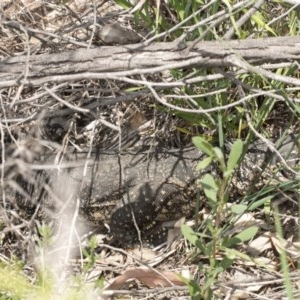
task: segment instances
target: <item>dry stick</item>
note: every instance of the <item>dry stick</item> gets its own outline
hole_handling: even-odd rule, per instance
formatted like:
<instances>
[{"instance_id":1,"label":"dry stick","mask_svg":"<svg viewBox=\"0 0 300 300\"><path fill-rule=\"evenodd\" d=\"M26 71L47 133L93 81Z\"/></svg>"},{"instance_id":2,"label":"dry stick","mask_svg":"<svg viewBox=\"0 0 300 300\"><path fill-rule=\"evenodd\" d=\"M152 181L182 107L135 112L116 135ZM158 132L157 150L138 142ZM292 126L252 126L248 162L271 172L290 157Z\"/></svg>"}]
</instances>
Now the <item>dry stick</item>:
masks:
<instances>
[{"instance_id":1,"label":"dry stick","mask_svg":"<svg viewBox=\"0 0 300 300\"><path fill-rule=\"evenodd\" d=\"M85 109L75 106L71 104L59 97L52 91L45 86L43 86L43 90L44 88L48 93L50 95L55 99L57 100L66 106L70 108L74 111L76 111L82 113L91 113L91 111L87 109Z\"/></svg>"},{"instance_id":2,"label":"dry stick","mask_svg":"<svg viewBox=\"0 0 300 300\"><path fill-rule=\"evenodd\" d=\"M277 18L275 18L266 24L266 26L264 26L256 32L254 34L254 31L251 35L250 34L248 38L252 38L259 32L260 32L264 31L267 26L269 26L275 22L290 15L291 12L297 8L300 4L299 2L298 4L298 0L297 1L297 3L284 13L279 15Z\"/></svg>"},{"instance_id":3,"label":"dry stick","mask_svg":"<svg viewBox=\"0 0 300 300\"><path fill-rule=\"evenodd\" d=\"M189 45L184 51L187 53L193 49L199 42L203 41L205 37L209 32L214 33L214 28L215 28L220 24L225 21L228 17L230 17L229 13L224 15L223 15L218 18L211 23L201 34L198 38L189 44Z\"/></svg>"},{"instance_id":4,"label":"dry stick","mask_svg":"<svg viewBox=\"0 0 300 300\"><path fill-rule=\"evenodd\" d=\"M251 287L259 285L264 285L264 286L272 284L276 284L284 282L284 278L279 272L275 272L277 276L272 276L268 275L263 278L245 281L232 281L227 283L226 285L221 283L216 283L215 285L216 287L220 287L228 289L240 290L241 289L243 291L247 290L244 288L249 287ZM298 273L292 273L291 275L291 279L297 281L299 281L300 278ZM256 294L254 294L255 298L267 299L267 300L271 299L269 297L265 298ZM249 293L249 291L246 292Z\"/></svg>"},{"instance_id":5,"label":"dry stick","mask_svg":"<svg viewBox=\"0 0 300 300\"><path fill-rule=\"evenodd\" d=\"M226 61L231 63L234 66L236 66L246 70L250 72L256 73L262 77L265 77L269 79L274 80L288 84L293 85L300 86L300 80L293 77L289 77L277 74L267 71L260 67L253 66L244 60L240 58L237 55L233 54L228 56L225 59Z\"/></svg>"},{"instance_id":6,"label":"dry stick","mask_svg":"<svg viewBox=\"0 0 300 300\"><path fill-rule=\"evenodd\" d=\"M114 105L120 102L132 101L136 98L139 98L147 96L150 94L149 91L145 90L147 91L131 92L122 96L95 98L95 101L91 103L84 106L84 109L87 109L89 111L93 111L98 107L110 105ZM44 117L50 118L69 115L74 110L70 108L54 111L49 111L45 112ZM22 123L30 120L34 120L39 117L39 113L35 112L30 116L25 119L10 119L6 118L3 120L0 119L0 123L4 124L5 119L5 124L17 122ZM16 101L15 105L26 103L36 100L48 94L48 92L46 91L22 101ZM118 131L118 128L114 125L110 123L103 119L98 120L103 124L113 129ZM53 91L67 85L69 83L63 83L65 84L58 85L50 89ZM4 110L6 105L2 103L2 107Z\"/></svg>"},{"instance_id":7,"label":"dry stick","mask_svg":"<svg viewBox=\"0 0 300 300\"><path fill-rule=\"evenodd\" d=\"M164 43L152 45L140 50L139 45L126 45L126 47L106 47L99 53L100 49L88 50L83 51L79 50L58 54L48 55L49 61L44 73L44 77L32 76L41 69L45 68L43 60L45 55L32 56L30 61L32 78L19 81L24 84L41 85L50 81L55 82L59 82L71 80L94 79L109 79L126 80L121 76L128 76L161 72L168 69L189 67L193 66L212 67L226 67L234 65L233 60L227 57L234 53L242 57L252 63L262 63L276 60L281 62L289 60L299 60L298 56L294 54L299 46L300 42L300 37L281 37L279 38L268 38L260 41L255 40L212 42L204 42L187 54L181 51L177 52L172 51L176 45L173 43ZM17 75L24 62L24 57L4 59L3 66L4 70L12 66L11 73L1 73L0 88L18 85L18 81L12 79L5 81L5 78L12 78L12 71ZM174 82L152 83L152 86L169 87L182 86L203 80L203 77L194 79L186 79ZM85 72L91 59L95 62L94 68L98 72ZM47 75L47 73L51 74L51 72L60 72L64 69L67 74L55 75ZM146 58L152 59L154 67L147 67L152 64ZM108 57L108 50L114 53L112 57ZM111 70L117 70L116 72L107 71L109 66ZM60 61L60 67L58 70L58 63L56 59ZM120 71L118 69L127 69L131 68L130 70ZM156 60L155 59L159 54L160 58ZM80 73L73 73L75 70ZM260 46L263 42L264 46ZM284 46L280 45L284 42Z\"/></svg>"},{"instance_id":8,"label":"dry stick","mask_svg":"<svg viewBox=\"0 0 300 300\"><path fill-rule=\"evenodd\" d=\"M27 98L24 100L16 100L14 104L14 105L23 104L31 102L35 100L39 100L40 99L44 96L49 94L48 91L45 91L38 94L35 94L34 96ZM69 85L70 84L66 82L55 86L51 88L51 91L54 92L56 90Z\"/></svg>"},{"instance_id":9,"label":"dry stick","mask_svg":"<svg viewBox=\"0 0 300 300\"><path fill-rule=\"evenodd\" d=\"M29 117L24 118L20 118L10 119L6 118L4 119L5 121L0 120L0 121L3 125L4 123L7 124L7 128L9 127L8 124L9 123L15 123L14 126L16 126L23 123L27 122L31 120L34 120L38 118L38 116L37 112L33 112ZM13 140L15 140L14 137Z\"/></svg>"},{"instance_id":10,"label":"dry stick","mask_svg":"<svg viewBox=\"0 0 300 300\"><path fill-rule=\"evenodd\" d=\"M30 50L29 37L27 32L23 26L20 26L20 28L23 32L25 34L26 42L27 49L26 60L23 73L21 74L17 80L21 79L22 78L27 78L29 74L29 68ZM14 105L14 102L18 99L19 99L21 93L24 87L24 85L22 82L21 85L19 87L15 97L14 97L10 106L11 109Z\"/></svg>"},{"instance_id":11,"label":"dry stick","mask_svg":"<svg viewBox=\"0 0 300 300\"><path fill-rule=\"evenodd\" d=\"M22 78L21 83L26 84L41 85L50 81L55 82L69 81L87 79L118 79L123 76L130 76L144 74L161 72L170 69L188 67L192 65L196 65L203 61L203 57L196 56L185 60L183 56L181 61L172 63L166 65L160 66L141 69L125 70L126 71L107 72L105 71L100 73L98 72L86 72L74 74L58 75L49 75L42 78L32 79L27 80ZM156 86L167 87L182 86L189 82L190 80L178 81L175 83L155 83ZM16 85L19 82L15 80L8 80L0 83L0 88L2 88ZM126 54L126 51L123 53Z\"/></svg>"},{"instance_id":12,"label":"dry stick","mask_svg":"<svg viewBox=\"0 0 300 300\"><path fill-rule=\"evenodd\" d=\"M87 49L91 48L92 42L94 38L97 28L97 12L95 2L95 0L93 0L93 16L94 16L93 20L92 33L88 44Z\"/></svg>"},{"instance_id":13,"label":"dry stick","mask_svg":"<svg viewBox=\"0 0 300 300\"><path fill-rule=\"evenodd\" d=\"M13 21L3 21L3 23L2 24L7 26L8 27L21 31L22 33L24 32L22 28L31 35L40 40L43 42L48 43L48 39L47 39L42 36L46 36L59 39L72 44L86 48L87 48L88 44L87 43L79 42L71 38L44 31L37 30L21 24L19 22Z\"/></svg>"},{"instance_id":14,"label":"dry stick","mask_svg":"<svg viewBox=\"0 0 300 300\"><path fill-rule=\"evenodd\" d=\"M234 74L227 72L221 71L223 70L218 69L221 74L235 82L237 86L241 86L247 90L255 93L259 93L263 92L263 90L258 89L251 86L241 81L234 76ZM273 98L279 101L289 101L290 103L299 102L300 102L300 99L283 96L274 93L278 92L282 92L281 91L280 89L274 89L272 90L265 91L264 90L264 94L262 94ZM299 91L300 87L289 87L291 88L286 88L287 91ZM237 75L241 74L239 70L236 74ZM253 96L259 95L257 94L253 94Z\"/></svg>"},{"instance_id":15,"label":"dry stick","mask_svg":"<svg viewBox=\"0 0 300 300\"><path fill-rule=\"evenodd\" d=\"M242 16L236 23L237 27L240 28L244 23L250 19L253 15L265 2L265 0L260 0L256 2L255 2L252 8L251 8L244 14ZM235 32L235 28L233 27L229 29L223 37L223 39L227 40L231 39Z\"/></svg>"},{"instance_id":16,"label":"dry stick","mask_svg":"<svg viewBox=\"0 0 300 300\"><path fill-rule=\"evenodd\" d=\"M98 245L101 249L101 247L109 249L120 253L124 255L129 257L135 261L141 266L142 266L146 267L162 277L163 278L172 286L174 286L174 284L163 274L159 272L159 271L145 263L142 260L138 259L134 256L125 251L125 250L118 248L105 244L100 244Z\"/></svg>"},{"instance_id":17,"label":"dry stick","mask_svg":"<svg viewBox=\"0 0 300 300\"><path fill-rule=\"evenodd\" d=\"M155 295L169 292L174 291L188 291L188 287L186 286L171 286L173 287L157 288L148 289L140 290L106 290L102 291L102 297L110 297L110 298L117 295L124 295L128 297L130 295L134 296L147 294L152 296L143 297L142 299L146 300L147 299L155 299L154 297ZM136 298L132 298L130 299L134 299ZM185 299L187 298L182 298Z\"/></svg>"},{"instance_id":18,"label":"dry stick","mask_svg":"<svg viewBox=\"0 0 300 300\"><path fill-rule=\"evenodd\" d=\"M222 10L211 16L203 20L202 20L189 28L179 39L182 40L189 34L199 27L204 25L209 24L213 21L213 25L209 26L201 35L201 36L194 41L189 45L187 49L190 50L196 46L203 38L207 33L207 32L211 30L212 26L219 24L222 21L230 17L230 13L229 13L224 10ZM233 9L237 10L243 8L247 8L249 4L250 5L252 1L246 0L247 1L238 2L237 4L233 5Z\"/></svg>"},{"instance_id":19,"label":"dry stick","mask_svg":"<svg viewBox=\"0 0 300 300\"><path fill-rule=\"evenodd\" d=\"M228 63L224 62L224 58L230 54L235 53L250 61L268 63L275 60L282 61L287 61L290 59L300 59L296 54L299 45L300 37L281 37L258 39L235 41L204 41L195 47L191 53L176 50L176 42L158 43L148 46L144 46L141 44L117 46L110 46L100 47L96 49L79 49L60 53L46 54L42 54L31 56L31 72L37 76L41 76L41 68L45 77L52 72L59 74L76 72L84 72L90 70L111 74L120 75L134 75L140 72L147 73L159 72L173 68L185 67L193 65L205 67L228 66ZM3 69L1 75L5 78L5 70L13 72L16 74L20 73L20 69L26 58L24 55L19 57L5 58L2 62ZM187 43L188 46L193 43ZM271 53L273 57L269 57Z\"/></svg>"},{"instance_id":20,"label":"dry stick","mask_svg":"<svg viewBox=\"0 0 300 300\"><path fill-rule=\"evenodd\" d=\"M253 125L251 121L251 118L247 112L247 109L246 111L246 115L247 123L249 127L257 137L263 141L267 146L269 150L275 153L279 158L283 164L288 170L294 174L299 176L300 174L300 172L297 172L290 167L288 165L286 161L282 156L280 153L273 144L256 130ZM233 81L235 81L242 86L248 88L245 84L236 79Z\"/></svg>"},{"instance_id":21,"label":"dry stick","mask_svg":"<svg viewBox=\"0 0 300 300\"><path fill-rule=\"evenodd\" d=\"M248 113L246 113L247 124L252 131L255 135L256 136L265 143L270 151L275 153L287 170L288 170L292 173L298 176L300 176L300 172L298 172L294 170L288 165L286 161L280 153L272 143L255 129L251 121L251 119Z\"/></svg>"},{"instance_id":22,"label":"dry stick","mask_svg":"<svg viewBox=\"0 0 300 300\"><path fill-rule=\"evenodd\" d=\"M122 101L131 101L137 97L146 96L150 93L146 91L140 91L138 92L131 92L130 94L121 96L100 98L92 103L85 106L85 108L89 110L93 110L98 107L108 105L112 105ZM219 69L220 74L213 75L207 76L201 77L203 78L198 77L198 80L202 81L209 80L215 80L227 77L234 79L230 73L225 73ZM69 109L65 109L59 111L47 112L45 116L47 117L51 117L68 115L73 110ZM47 92L43 92L24 100L18 101L14 104L21 104L30 102L38 99L43 96L47 94ZM267 65L263 65L264 69L282 68L291 67L293 63L281 63L279 64ZM34 120L36 113L30 117L26 119L5 119L6 123L19 122L24 122L31 119ZM277 90L271 90L264 92L274 98L283 101L286 99L281 96L273 93ZM64 83L51 88L51 90L55 90L67 85L69 83ZM262 92L247 85L247 90L251 90L257 93ZM296 91L300 89L297 87L290 87L285 90ZM240 75L248 72L244 70L239 70L235 75ZM287 99L293 102L299 102L300 100L296 98L291 99ZM171 97L176 97L176 95L166 95L166 98ZM130 82L137 84L141 82L132 81ZM4 103L2 107L6 106ZM246 85L244 84L240 82L240 84ZM155 89L161 89L156 87ZM195 96L189 96L189 97L193 97ZM195 97L198 97L196 94ZM113 128L114 130L117 128Z\"/></svg>"},{"instance_id":23,"label":"dry stick","mask_svg":"<svg viewBox=\"0 0 300 300\"><path fill-rule=\"evenodd\" d=\"M143 41L143 45L147 45L151 44L151 42L168 35L169 34L175 31L190 20L197 16L198 15L203 11L216 2L216 0L212 0L211 2L205 5L182 21L166 31L156 35L151 38L150 38L144 42ZM180 43L186 37L189 32L187 32L177 39L179 42ZM207 18L206 20L201 21L203 22L207 22ZM197 27L201 26L199 25L199 23Z\"/></svg>"},{"instance_id":24,"label":"dry stick","mask_svg":"<svg viewBox=\"0 0 300 300\"><path fill-rule=\"evenodd\" d=\"M188 95L174 94L168 94L164 95L165 98L178 99L192 99L196 98L197 99L201 97L201 98L210 96L217 95L221 93L224 93L228 91L228 88L221 88L210 92L208 92L201 94ZM193 103L196 104L197 106L197 103Z\"/></svg>"},{"instance_id":25,"label":"dry stick","mask_svg":"<svg viewBox=\"0 0 300 300\"><path fill-rule=\"evenodd\" d=\"M152 93L156 100L165 106L169 107L169 108L178 110L179 111L192 113L205 114L218 111L225 110L229 108L234 107L239 104L245 103L246 101L250 100L254 97L267 94L265 93L267 92L259 92L255 94L251 95L249 95L241 99L229 104L217 107L206 109L189 109L181 108L177 106L167 103L167 101L163 98L159 97L155 90L149 85L147 86ZM147 85L146 78L142 75L144 79L145 85Z\"/></svg>"}]
</instances>

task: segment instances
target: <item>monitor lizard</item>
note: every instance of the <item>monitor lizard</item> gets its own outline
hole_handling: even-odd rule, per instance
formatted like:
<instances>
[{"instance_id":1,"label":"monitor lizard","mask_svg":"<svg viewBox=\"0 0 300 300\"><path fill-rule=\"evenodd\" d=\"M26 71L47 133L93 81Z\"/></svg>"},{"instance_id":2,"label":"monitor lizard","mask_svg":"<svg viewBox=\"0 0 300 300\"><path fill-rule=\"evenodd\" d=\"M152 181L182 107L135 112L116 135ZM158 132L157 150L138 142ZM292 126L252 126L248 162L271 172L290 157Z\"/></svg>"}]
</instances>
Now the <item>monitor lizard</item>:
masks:
<instances>
[{"instance_id":1,"label":"monitor lizard","mask_svg":"<svg viewBox=\"0 0 300 300\"><path fill-rule=\"evenodd\" d=\"M114 239L126 244L135 239L139 230L145 240L160 240L158 236L161 229L162 222L191 216L195 213L196 199L195 195L199 186L196 181L204 174L209 172L219 179L221 173L215 163L205 170L196 170L197 163L204 158L205 154L194 148L169 150L157 149L142 152L117 154L113 152L101 153L94 157L94 161L86 168L75 168L68 171L70 181L78 188L76 192L81 201L81 211L87 220L92 221L100 228L104 228L104 223L109 224L110 232ZM239 167L234 174L231 183L232 193L245 194L254 184L257 188L271 178L278 182L296 175L284 169L280 158L272 153L264 142L258 141L250 145ZM287 162L289 167L294 167L298 162L298 136L289 134L279 148L278 151ZM205 201L202 192L201 201Z\"/></svg>"},{"instance_id":2,"label":"monitor lizard","mask_svg":"<svg viewBox=\"0 0 300 300\"><path fill-rule=\"evenodd\" d=\"M67 202L72 206L77 199L79 203L79 214L89 223L95 224L103 232L108 224L111 237L121 245L130 243L135 239L139 230L143 238L152 240L158 237L162 222L177 219L184 216L190 216L194 213L196 192L200 185L195 182L204 174L208 172L219 178L221 175L216 164L212 164L209 168L201 171L196 169L197 163L204 158L205 154L194 148L190 149L176 149L170 150L154 148L153 150L121 153L112 152L92 153L92 159L85 160L86 154L69 155L69 162L84 162L79 166L72 167L70 165L65 168L55 166L51 171L43 171L36 182L33 189L31 181L28 191L35 202L40 199L42 208L53 206L60 212ZM258 184L264 183L267 179L272 177L279 181L296 176L292 171L287 171L277 154L273 156L267 145L260 140L250 145L241 163L234 174L231 183L233 192L244 194L254 185L256 178ZM291 134L285 138L278 151L287 162L289 167L293 167L298 164L298 136ZM45 181L52 189L51 193L41 193ZM54 201L55 205L48 205Z\"/></svg>"}]
</instances>

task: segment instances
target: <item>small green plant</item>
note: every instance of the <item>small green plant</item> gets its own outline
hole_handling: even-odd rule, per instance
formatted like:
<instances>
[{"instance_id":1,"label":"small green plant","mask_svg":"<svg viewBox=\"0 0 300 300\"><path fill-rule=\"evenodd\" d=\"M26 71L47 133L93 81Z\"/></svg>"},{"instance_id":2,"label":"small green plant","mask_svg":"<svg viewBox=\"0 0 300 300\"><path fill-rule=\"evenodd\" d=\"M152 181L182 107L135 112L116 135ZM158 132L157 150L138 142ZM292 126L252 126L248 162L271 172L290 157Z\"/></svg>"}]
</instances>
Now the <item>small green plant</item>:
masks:
<instances>
[{"instance_id":1,"label":"small green plant","mask_svg":"<svg viewBox=\"0 0 300 300\"><path fill-rule=\"evenodd\" d=\"M16 263L12 264L6 263L0 263L0 295L1 299L21 299L30 292L33 292L33 288L34 288L21 272L20 264Z\"/></svg>"},{"instance_id":2,"label":"small green plant","mask_svg":"<svg viewBox=\"0 0 300 300\"><path fill-rule=\"evenodd\" d=\"M88 243L88 247L85 249L83 249L83 253L87 260L86 264L84 266L84 271L86 272L90 270L94 265L96 258L95 250L97 246L98 243L96 237L94 236L92 236Z\"/></svg>"},{"instance_id":3,"label":"small green plant","mask_svg":"<svg viewBox=\"0 0 300 300\"><path fill-rule=\"evenodd\" d=\"M214 147L202 137L194 137L193 141L196 147L201 151L206 154L206 158L199 162L197 168L200 170L208 169L209 165L215 163L219 166L221 175L219 178L208 173L201 178L200 183L203 189L206 199L211 210L211 217L205 220L205 233L196 233L189 227L185 225L181 228L184 235L191 244L207 258L209 262L208 267L203 264L199 264L199 271L205 275L205 281L203 285L197 287L192 280L187 283L190 288L191 295L195 300L200 294L202 299L210 299L212 296L212 285L216 282L218 275L231 266L235 256L232 252L226 251L238 243L249 240L255 236L258 230L257 226L252 226L231 237L226 236L223 224L228 213L226 209L226 205L229 197L229 188L231 179L235 169L238 165L243 153L244 143L240 140L235 141L232 147L227 160L220 148ZM240 204L231 206L230 216L235 216L243 214L248 207ZM226 253L220 261L219 257L221 252Z\"/></svg>"}]
</instances>

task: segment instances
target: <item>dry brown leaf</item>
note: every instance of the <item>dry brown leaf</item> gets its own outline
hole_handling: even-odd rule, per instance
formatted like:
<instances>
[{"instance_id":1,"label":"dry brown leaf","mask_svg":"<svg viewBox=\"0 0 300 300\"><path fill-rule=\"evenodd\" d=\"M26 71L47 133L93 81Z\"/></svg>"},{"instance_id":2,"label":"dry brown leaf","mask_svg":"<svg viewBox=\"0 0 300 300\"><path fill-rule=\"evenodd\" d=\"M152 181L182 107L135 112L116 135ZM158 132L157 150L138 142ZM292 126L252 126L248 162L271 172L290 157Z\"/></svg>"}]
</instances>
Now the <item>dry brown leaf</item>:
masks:
<instances>
[{"instance_id":1,"label":"dry brown leaf","mask_svg":"<svg viewBox=\"0 0 300 300\"><path fill-rule=\"evenodd\" d=\"M122 288L125 283L129 280L136 279L142 283L150 288L161 287L169 287L173 285L178 285L183 286L184 284L179 278L175 272L167 271L160 272L158 273L152 270L139 268L138 269L134 269L126 271L125 273L117 277L105 290L117 290Z\"/></svg>"},{"instance_id":2,"label":"dry brown leaf","mask_svg":"<svg viewBox=\"0 0 300 300\"><path fill-rule=\"evenodd\" d=\"M129 261L136 259L137 259L145 263L149 263L154 260L162 256L159 252L149 248L142 248L138 247L140 248L135 248L131 250L127 250L128 253L131 254L131 260L129 259L130 257L128 257Z\"/></svg>"},{"instance_id":3,"label":"dry brown leaf","mask_svg":"<svg viewBox=\"0 0 300 300\"><path fill-rule=\"evenodd\" d=\"M261 255L261 253L268 249L271 249L272 247L271 241L270 238L270 234L271 233L267 232L265 233L264 233L250 242L247 248L247 252L251 254L252 256L257 257Z\"/></svg>"},{"instance_id":4,"label":"dry brown leaf","mask_svg":"<svg viewBox=\"0 0 300 300\"><path fill-rule=\"evenodd\" d=\"M172 250L162 252L147 248L135 248L131 250L127 250L127 253L131 255L127 257L127 263L132 263L137 259L147 264L147 266L154 267L158 265L168 257L172 255L175 251L175 250L170 249Z\"/></svg>"},{"instance_id":5,"label":"dry brown leaf","mask_svg":"<svg viewBox=\"0 0 300 300\"><path fill-rule=\"evenodd\" d=\"M171 226L169 226L166 224L171 222L165 222L163 226L168 227L173 227L170 229L168 229L167 244L168 248L169 246L173 246L170 248L173 250L177 248L177 245L176 240L177 242L182 238L181 227L185 222L185 217L183 217L175 221L173 221L173 225Z\"/></svg>"},{"instance_id":6,"label":"dry brown leaf","mask_svg":"<svg viewBox=\"0 0 300 300\"><path fill-rule=\"evenodd\" d=\"M286 252L291 259L298 259L300 255L299 254L299 243L295 242L294 242L290 239L291 240L287 240L282 238L279 239L277 235L272 235L271 238L272 243L278 253L281 253L282 250L286 251Z\"/></svg>"}]
</instances>

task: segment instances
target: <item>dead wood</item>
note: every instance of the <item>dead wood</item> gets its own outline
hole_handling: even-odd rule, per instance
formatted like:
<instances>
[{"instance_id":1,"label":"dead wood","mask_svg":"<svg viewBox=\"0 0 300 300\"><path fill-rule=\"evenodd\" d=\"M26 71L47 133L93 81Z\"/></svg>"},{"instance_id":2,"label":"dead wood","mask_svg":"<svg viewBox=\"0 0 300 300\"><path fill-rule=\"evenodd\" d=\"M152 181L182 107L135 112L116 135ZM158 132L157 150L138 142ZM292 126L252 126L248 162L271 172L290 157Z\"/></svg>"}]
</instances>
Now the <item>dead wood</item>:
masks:
<instances>
[{"instance_id":1,"label":"dead wood","mask_svg":"<svg viewBox=\"0 0 300 300\"><path fill-rule=\"evenodd\" d=\"M253 65L260 65L268 63L274 63L300 61L300 37L282 37L259 39L224 41L204 41L196 44L188 43L183 46L175 42L169 43L157 43L149 45L136 44L117 46L104 46L92 49L81 49L73 51L49 54L33 55L27 55L2 59L0 66L0 88L9 87L19 85L40 85L49 82L61 82L69 80L74 80L100 78L114 78L122 76L157 72L172 68L189 67L201 67L205 68L220 67L228 67L232 65L228 57L234 55Z\"/></svg>"}]
</instances>

